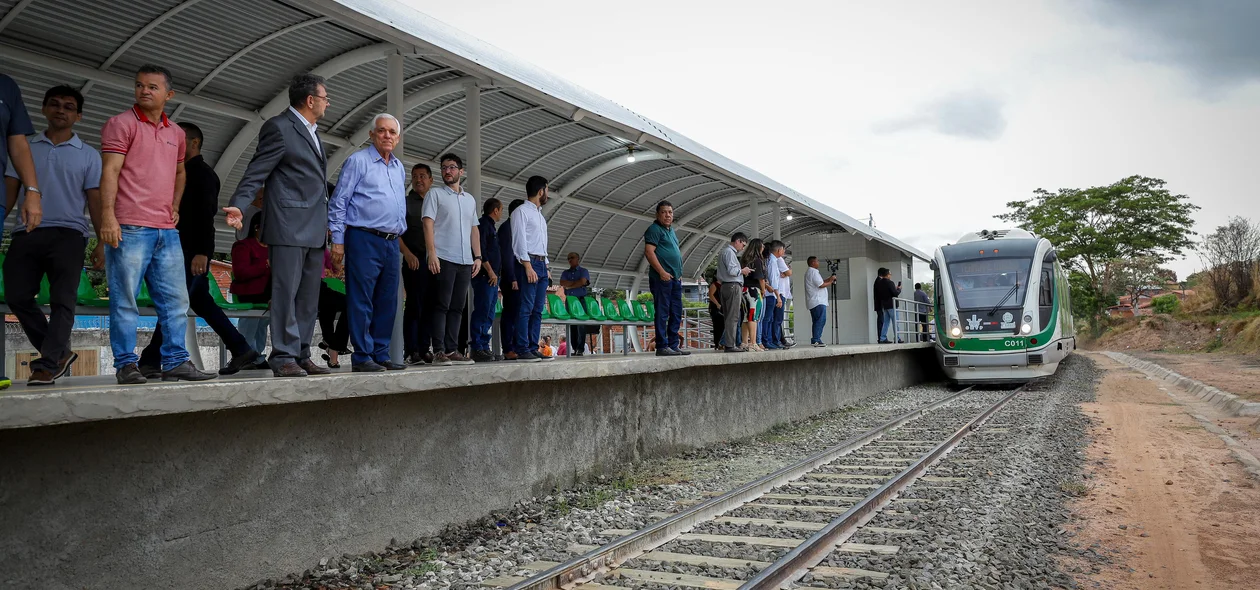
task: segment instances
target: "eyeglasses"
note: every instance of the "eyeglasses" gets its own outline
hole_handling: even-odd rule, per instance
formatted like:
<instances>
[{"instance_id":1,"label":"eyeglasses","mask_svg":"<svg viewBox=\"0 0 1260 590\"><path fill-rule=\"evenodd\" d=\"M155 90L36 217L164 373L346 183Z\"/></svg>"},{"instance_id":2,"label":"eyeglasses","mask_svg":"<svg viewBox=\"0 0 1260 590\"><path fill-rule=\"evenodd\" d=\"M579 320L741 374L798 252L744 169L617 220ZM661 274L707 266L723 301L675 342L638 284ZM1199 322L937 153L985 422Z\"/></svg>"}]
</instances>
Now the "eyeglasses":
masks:
<instances>
[{"instance_id":1,"label":"eyeglasses","mask_svg":"<svg viewBox=\"0 0 1260 590\"><path fill-rule=\"evenodd\" d=\"M445 166L442 166L439 168L443 171L455 171L460 169L460 167L455 165L449 165Z\"/></svg>"},{"instance_id":2,"label":"eyeglasses","mask_svg":"<svg viewBox=\"0 0 1260 590\"><path fill-rule=\"evenodd\" d=\"M315 95L311 95L312 98L324 100L326 103L330 104L331 102L327 95L321 95L323 96Z\"/></svg>"}]
</instances>

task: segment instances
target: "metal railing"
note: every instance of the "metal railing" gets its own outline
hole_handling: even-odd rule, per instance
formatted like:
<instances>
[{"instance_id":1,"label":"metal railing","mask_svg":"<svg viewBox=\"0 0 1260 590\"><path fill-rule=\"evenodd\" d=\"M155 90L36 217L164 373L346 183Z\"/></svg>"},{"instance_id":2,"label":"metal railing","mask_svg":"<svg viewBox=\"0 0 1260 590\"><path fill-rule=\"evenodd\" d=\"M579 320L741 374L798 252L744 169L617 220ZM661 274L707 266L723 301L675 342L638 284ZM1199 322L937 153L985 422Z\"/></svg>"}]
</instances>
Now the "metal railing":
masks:
<instances>
[{"instance_id":1,"label":"metal railing","mask_svg":"<svg viewBox=\"0 0 1260 590\"><path fill-rule=\"evenodd\" d=\"M931 341L935 336L932 319L933 310L931 305L918 302L912 299L896 298L894 302L894 322L893 329L897 342L924 342Z\"/></svg>"}]
</instances>

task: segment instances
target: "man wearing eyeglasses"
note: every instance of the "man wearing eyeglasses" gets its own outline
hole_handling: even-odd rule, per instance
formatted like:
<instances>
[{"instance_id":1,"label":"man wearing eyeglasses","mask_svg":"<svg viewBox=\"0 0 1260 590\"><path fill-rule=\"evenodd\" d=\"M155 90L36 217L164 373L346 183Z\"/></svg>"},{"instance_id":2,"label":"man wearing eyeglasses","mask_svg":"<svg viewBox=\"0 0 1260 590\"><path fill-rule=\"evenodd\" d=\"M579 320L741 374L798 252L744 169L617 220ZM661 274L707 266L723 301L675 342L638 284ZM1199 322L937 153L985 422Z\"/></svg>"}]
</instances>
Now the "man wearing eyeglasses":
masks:
<instances>
[{"instance_id":1,"label":"man wearing eyeglasses","mask_svg":"<svg viewBox=\"0 0 1260 590\"><path fill-rule=\"evenodd\" d=\"M326 154L318 135L318 124L330 103L324 78L304 73L293 79L288 90L290 107L261 126L256 150L231 200L231 206L225 208L228 224L237 229L243 226L241 209L253 201L259 189L264 188L262 210L261 241L268 245L272 282L271 320L272 352L268 361L276 377L304 377L311 374L327 374L329 369L316 365L310 358L310 348L317 316L328 221L328 188L326 182Z\"/></svg>"},{"instance_id":2,"label":"man wearing eyeglasses","mask_svg":"<svg viewBox=\"0 0 1260 590\"><path fill-rule=\"evenodd\" d=\"M472 364L474 361L459 352L460 328L472 278L478 275L482 265L481 243L474 196L461 189L464 166L458 155L448 153L441 156L439 161L442 184L435 184L425 197L423 207L423 220L426 243L433 246L426 251L428 269L434 276L433 288L434 304L433 320L430 325L434 349L434 364L441 366Z\"/></svg>"}]
</instances>

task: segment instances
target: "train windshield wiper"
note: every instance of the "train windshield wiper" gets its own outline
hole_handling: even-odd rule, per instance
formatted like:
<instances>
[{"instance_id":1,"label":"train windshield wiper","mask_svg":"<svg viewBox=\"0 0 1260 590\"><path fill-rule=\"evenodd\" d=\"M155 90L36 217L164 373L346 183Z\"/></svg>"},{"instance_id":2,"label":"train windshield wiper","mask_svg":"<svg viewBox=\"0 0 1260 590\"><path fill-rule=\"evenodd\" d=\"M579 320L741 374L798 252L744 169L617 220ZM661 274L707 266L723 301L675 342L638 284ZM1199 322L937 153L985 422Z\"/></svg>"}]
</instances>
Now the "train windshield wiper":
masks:
<instances>
[{"instance_id":1,"label":"train windshield wiper","mask_svg":"<svg viewBox=\"0 0 1260 590\"><path fill-rule=\"evenodd\" d=\"M1006 294L988 313L988 317L992 317L1001 306L1016 293L1019 287L1017 279L1015 283L1012 287Z\"/></svg>"}]
</instances>

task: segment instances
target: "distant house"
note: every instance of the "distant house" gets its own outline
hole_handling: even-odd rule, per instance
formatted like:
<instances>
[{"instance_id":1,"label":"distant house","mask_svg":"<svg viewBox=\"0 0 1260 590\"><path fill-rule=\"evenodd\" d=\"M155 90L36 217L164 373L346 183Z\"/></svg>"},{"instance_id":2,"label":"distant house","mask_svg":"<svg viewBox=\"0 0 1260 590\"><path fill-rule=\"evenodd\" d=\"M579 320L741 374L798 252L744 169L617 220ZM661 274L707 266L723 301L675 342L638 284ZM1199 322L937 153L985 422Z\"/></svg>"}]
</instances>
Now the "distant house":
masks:
<instances>
[{"instance_id":1,"label":"distant house","mask_svg":"<svg viewBox=\"0 0 1260 590\"><path fill-rule=\"evenodd\" d=\"M1110 317L1126 318L1141 315L1152 315L1152 300L1157 297L1169 294L1175 294L1183 302L1194 293L1194 289L1182 289L1179 284L1173 283L1165 285L1153 285L1144 288L1138 298L1138 304L1135 309L1132 301L1132 297L1127 295L1119 297L1117 305L1108 308L1106 314Z\"/></svg>"}]
</instances>

